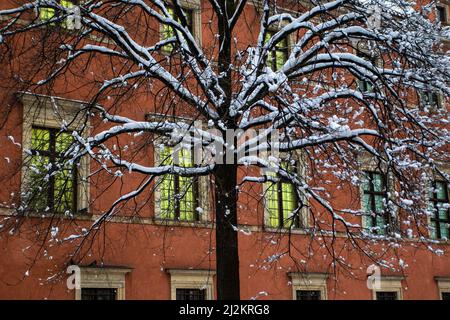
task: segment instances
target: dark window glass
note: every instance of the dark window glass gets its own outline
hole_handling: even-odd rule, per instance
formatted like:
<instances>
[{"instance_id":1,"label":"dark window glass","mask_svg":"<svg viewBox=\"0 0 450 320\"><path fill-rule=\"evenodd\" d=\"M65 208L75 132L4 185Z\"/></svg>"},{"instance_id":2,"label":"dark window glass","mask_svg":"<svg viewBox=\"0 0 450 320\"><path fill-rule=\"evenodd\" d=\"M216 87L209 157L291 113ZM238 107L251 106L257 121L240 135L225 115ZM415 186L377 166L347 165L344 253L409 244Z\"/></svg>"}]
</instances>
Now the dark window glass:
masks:
<instances>
[{"instance_id":1,"label":"dark window glass","mask_svg":"<svg viewBox=\"0 0 450 320\"><path fill-rule=\"evenodd\" d=\"M296 292L296 296L297 300L321 300L321 292L318 290L297 290Z\"/></svg>"},{"instance_id":2,"label":"dark window glass","mask_svg":"<svg viewBox=\"0 0 450 320\"><path fill-rule=\"evenodd\" d=\"M81 299L84 300L116 300L117 294L117 289L111 288L82 288L81 291Z\"/></svg>"},{"instance_id":3,"label":"dark window glass","mask_svg":"<svg viewBox=\"0 0 450 320\"><path fill-rule=\"evenodd\" d=\"M450 292L443 292L441 293L442 299L443 300L450 301Z\"/></svg>"},{"instance_id":4,"label":"dark window glass","mask_svg":"<svg viewBox=\"0 0 450 320\"><path fill-rule=\"evenodd\" d=\"M442 6L438 6L436 7L437 19L438 21L443 23L447 22L447 17L446 8Z\"/></svg>"},{"instance_id":5,"label":"dark window glass","mask_svg":"<svg viewBox=\"0 0 450 320\"><path fill-rule=\"evenodd\" d=\"M397 292L383 292L379 291L381 292L376 292L376 299L379 300L398 300Z\"/></svg>"},{"instance_id":6,"label":"dark window glass","mask_svg":"<svg viewBox=\"0 0 450 320\"><path fill-rule=\"evenodd\" d=\"M201 289L177 288L179 289L176 289L176 300L206 300L206 291Z\"/></svg>"}]
</instances>

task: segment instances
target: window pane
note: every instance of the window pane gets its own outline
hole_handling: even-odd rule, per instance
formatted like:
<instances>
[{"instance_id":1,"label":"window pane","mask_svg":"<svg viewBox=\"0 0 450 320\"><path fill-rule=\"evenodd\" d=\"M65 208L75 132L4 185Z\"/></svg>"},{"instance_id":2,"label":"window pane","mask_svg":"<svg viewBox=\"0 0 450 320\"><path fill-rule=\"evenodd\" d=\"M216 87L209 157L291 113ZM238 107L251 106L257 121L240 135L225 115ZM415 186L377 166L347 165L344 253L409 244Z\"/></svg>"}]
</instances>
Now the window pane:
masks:
<instances>
[{"instance_id":1,"label":"window pane","mask_svg":"<svg viewBox=\"0 0 450 320\"><path fill-rule=\"evenodd\" d=\"M278 227L279 225L279 214L278 195L277 184L275 183L270 183L270 184L266 191L266 199L268 214L269 214L268 221L270 227Z\"/></svg>"},{"instance_id":2,"label":"window pane","mask_svg":"<svg viewBox=\"0 0 450 320\"><path fill-rule=\"evenodd\" d=\"M397 292L393 291L395 292L376 292L376 299L379 300L398 300Z\"/></svg>"},{"instance_id":3,"label":"window pane","mask_svg":"<svg viewBox=\"0 0 450 320\"><path fill-rule=\"evenodd\" d=\"M321 292L318 290L297 290L296 292L296 296L297 300L321 300Z\"/></svg>"},{"instance_id":4,"label":"window pane","mask_svg":"<svg viewBox=\"0 0 450 320\"><path fill-rule=\"evenodd\" d=\"M296 208L297 207L296 202L296 197L294 187L292 184L288 183L282 183L282 199L283 213L283 217L285 220L285 227L289 227L292 225L293 221L292 219L287 220L292 214L292 213Z\"/></svg>"},{"instance_id":5,"label":"window pane","mask_svg":"<svg viewBox=\"0 0 450 320\"><path fill-rule=\"evenodd\" d=\"M447 198L447 187L445 182L437 181L436 184L436 189L437 199L444 200L448 199Z\"/></svg>"},{"instance_id":6,"label":"window pane","mask_svg":"<svg viewBox=\"0 0 450 320\"><path fill-rule=\"evenodd\" d=\"M49 160L47 157L39 156L32 156L29 171L30 169L30 178L28 193L29 191L29 204L32 210L44 210L48 207L49 203L49 181L48 176Z\"/></svg>"},{"instance_id":7,"label":"window pane","mask_svg":"<svg viewBox=\"0 0 450 320\"><path fill-rule=\"evenodd\" d=\"M117 296L117 289L109 288L82 288L81 291L81 300L116 300Z\"/></svg>"},{"instance_id":8,"label":"window pane","mask_svg":"<svg viewBox=\"0 0 450 320\"><path fill-rule=\"evenodd\" d=\"M374 191L378 192L382 192L384 188L383 183L382 175L378 173L374 173L372 174L373 180Z\"/></svg>"},{"instance_id":9,"label":"window pane","mask_svg":"<svg viewBox=\"0 0 450 320\"><path fill-rule=\"evenodd\" d=\"M176 291L176 300L206 300L206 290L202 289L197 289L181 288L177 288Z\"/></svg>"},{"instance_id":10,"label":"window pane","mask_svg":"<svg viewBox=\"0 0 450 320\"><path fill-rule=\"evenodd\" d=\"M48 130L37 128L33 128L32 131L31 145L33 150L48 151L50 150L50 131Z\"/></svg>"},{"instance_id":11,"label":"window pane","mask_svg":"<svg viewBox=\"0 0 450 320\"><path fill-rule=\"evenodd\" d=\"M175 219L175 209L174 205L175 197L175 190L174 192L175 184L174 175L165 175L162 179L159 186L160 190L160 199L161 217L167 219Z\"/></svg>"},{"instance_id":12,"label":"window pane","mask_svg":"<svg viewBox=\"0 0 450 320\"><path fill-rule=\"evenodd\" d=\"M449 227L448 223L440 223L440 234L441 238L447 238L448 240L449 236Z\"/></svg>"},{"instance_id":13,"label":"window pane","mask_svg":"<svg viewBox=\"0 0 450 320\"><path fill-rule=\"evenodd\" d=\"M70 133L64 132L60 132L62 133L58 133L56 137L56 142L55 151L59 154L61 154L67 151L70 146L73 142L74 141L73 137Z\"/></svg>"},{"instance_id":14,"label":"window pane","mask_svg":"<svg viewBox=\"0 0 450 320\"><path fill-rule=\"evenodd\" d=\"M72 212L74 208L74 176L72 170L65 169L56 173L54 180L54 199L55 211L62 213L68 212Z\"/></svg>"},{"instance_id":15,"label":"window pane","mask_svg":"<svg viewBox=\"0 0 450 320\"><path fill-rule=\"evenodd\" d=\"M54 17L55 15L55 9L46 7L41 7L39 10L39 17L41 21L47 21Z\"/></svg>"}]
</instances>

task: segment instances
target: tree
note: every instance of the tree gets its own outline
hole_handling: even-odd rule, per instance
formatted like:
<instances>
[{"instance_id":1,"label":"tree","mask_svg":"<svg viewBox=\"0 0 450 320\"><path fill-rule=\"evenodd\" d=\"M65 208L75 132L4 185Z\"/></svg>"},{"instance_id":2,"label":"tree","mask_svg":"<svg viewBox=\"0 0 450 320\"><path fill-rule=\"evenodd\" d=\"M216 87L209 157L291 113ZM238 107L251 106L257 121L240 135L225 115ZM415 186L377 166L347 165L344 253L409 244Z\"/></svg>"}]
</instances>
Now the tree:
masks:
<instances>
[{"instance_id":1,"label":"tree","mask_svg":"<svg viewBox=\"0 0 450 320\"><path fill-rule=\"evenodd\" d=\"M400 242L413 232L428 247L433 242L423 228L427 216L435 213L418 204L428 192L421 180L421 171L435 171L445 183L450 179L439 165L448 161L447 109L433 110L418 97L418 92L435 93L445 99L449 94L449 60L439 45L446 32L432 18L432 3L421 6L398 0L273 1L265 0L253 3L259 15L246 27L249 0L201 1L201 11L211 19L201 25L212 36L201 44L192 25L192 11L187 10L184 1L136 0L80 1L75 10L64 1L42 0L14 5L12 0L1 11L0 42L5 53L2 59L26 90L54 92L65 82L83 78L90 101L84 108L86 122L93 114L112 125L86 136L86 126L72 133L74 141L64 154L60 164L37 170L45 184L68 164L78 164L84 156L99 165L96 174L119 175L136 175L144 178L135 189L120 196L81 237L86 238L117 213L122 205L144 194L159 177L170 174L185 177L213 176L217 271L217 294L219 299L240 299L238 241L238 198L245 183L288 183L295 188L296 206L285 218L292 229L303 209L308 206L312 222L309 234L328 236L330 240L326 245L335 264L344 263L332 248L338 232L342 230L353 247L379 263L381 258L369 247L376 241ZM331 190L322 189L330 178L354 186L363 182L376 185L378 177L362 178L357 161L362 154L370 155L386 181L395 176L398 192L389 192L386 188L380 189L383 209L352 210L338 207L330 200ZM136 143L136 148L123 148L124 141L137 141L142 136L170 136L173 147L183 141L183 134L193 136L193 144L214 151L215 161L199 161L189 168L179 163L145 164L137 156L145 145L153 144L152 138ZM155 107L164 117L144 121L121 115L119 107L123 101L139 94L153 95ZM15 214L22 218L31 207L33 196L39 189L24 194ZM255 135L241 142L224 140L229 130L255 131ZM239 177L238 172L250 166L275 170L275 175L261 169L260 175ZM352 218L367 215L376 220L369 228L350 222ZM299 153L308 174L302 175L290 165ZM206 128L178 119L180 112L208 124ZM285 161L262 155L279 150ZM32 58L40 57L31 69L23 66ZM321 211L329 215L327 223L318 218ZM224 147L224 158L217 154L217 145ZM54 29L62 24L63 29L76 29L57 33ZM407 232L394 226L408 224ZM273 134L279 134L279 141L269 140ZM99 73L88 73L94 65Z\"/></svg>"}]
</instances>

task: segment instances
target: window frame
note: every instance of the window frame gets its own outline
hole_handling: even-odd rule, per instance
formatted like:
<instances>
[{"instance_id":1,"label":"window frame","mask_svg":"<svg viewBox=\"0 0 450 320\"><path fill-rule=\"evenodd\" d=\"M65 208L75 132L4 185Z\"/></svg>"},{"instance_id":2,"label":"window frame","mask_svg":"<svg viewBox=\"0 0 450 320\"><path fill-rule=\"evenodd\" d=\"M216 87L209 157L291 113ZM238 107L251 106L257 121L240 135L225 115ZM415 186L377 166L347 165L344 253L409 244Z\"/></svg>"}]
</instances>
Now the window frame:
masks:
<instances>
[{"instance_id":1,"label":"window frame","mask_svg":"<svg viewBox=\"0 0 450 320\"><path fill-rule=\"evenodd\" d=\"M313 273L293 272L289 272L287 276L291 279L292 293L292 299L297 301L297 291L320 291L320 300L328 300L327 289L327 282L329 277L329 273Z\"/></svg>"},{"instance_id":2,"label":"window frame","mask_svg":"<svg viewBox=\"0 0 450 320\"><path fill-rule=\"evenodd\" d=\"M403 300L402 283L403 280L405 280L405 277L401 276L382 276L380 280L380 283L379 287L375 288L372 289L372 298L373 300L377 300L377 292L396 292L397 296L397 300Z\"/></svg>"},{"instance_id":3,"label":"window frame","mask_svg":"<svg viewBox=\"0 0 450 320\"><path fill-rule=\"evenodd\" d=\"M53 164L57 162L58 158L59 158L55 149L56 147L56 141L58 134L60 134L62 130L54 128L32 125L32 132L36 129L40 130L44 130L49 132L49 147L51 150L47 151L30 148L31 156L32 157L40 155L49 159L49 163ZM71 173L73 178L72 182L73 184L71 209L75 215L77 213L78 185L78 169L74 163L71 169ZM55 211L55 193L55 177L53 174L49 179L49 186L46 204L50 209L50 212L53 213L63 214L63 212ZM72 131L62 131L62 132L66 133L70 133ZM42 210L42 208L37 208L36 211Z\"/></svg>"},{"instance_id":4,"label":"window frame","mask_svg":"<svg viewBox=\"0 0 450 320\"><path fill-rule=\"evenodd\" d=\"M93 267L86 267L80 266L80 286L77 288L75 288L75 300L81 300L82 296L82 288L108 289L116 289L116 300L125 300L126 276L128 273L132 272L133 268L119 266Z\"/></svg>"},{"instance_id":5,"label":"window frame","mask_svg":"<svg viewBox=\"0 0 450 320\"><path fill-rule=\"evenodd\" d=\"M25 92L19 92L18 96L21 101L23 106L22 125L22 163L25 164L30 155L28 152L32 149L32 127L42 127L48 129L52 129L61 130L63 119L66 123L67 131L74 131L79 130L82 125L86 124L84 130L80 133L83 138L88 138L90 131L90 122L88 118L86 121L86 112L80 111L88 105L81 101L74 100ZM79 215L89 215L90 183L89 185L90 159L88 156L83 156L80 160L77 169L76 194L76 209L73 214ZM22 194L26 193L30 180L30 171L25 165L22 165L21 180L21 188Z\"/></svg>"},{"instance_id":6,"label":"window frame","mask_svg":"<svg viewBox=\"0 0 450 320\"><path fill-rule=\"evenodd\" d=\"M191 220L180 219L181 213L180 209L181 207L180 203L186 195L186 194L179 198L174 196L175 202L174 206L173 218L165 217L162 211L161 206L159 206L159 213L158 218L164 220L174 221L181 222L200 222L200 215L197 209L200 205L199 181L199 177L192 177L192 184L193 210L193 219ZM159 199L157 202L161 205L162 202L161 197L161 186L168 175L174 179L173 184L175 189L171 192L175 195L180 194L180 180L181 176L176 174L168 174L160 177L157 181L156 185L156 189L158 189ZM157 152L159 161L156 163L161 164L161 158L160 160L161 152ZM194 153L190 152L191 157L193 162ZM170 199L167 200L170 201Z\"/></svg>"},{"instance_id":7,"label":"window frame","mask_svg":"<svg viewBox=\"0 0 450 320\"><path fill-rule=\"evenodd\" d=\"M277 227L272 226L270 222L270 214L267 196L269 187L274 184L271 182L266 182L262 184L263 193L262 196L262 201L264 213L263 226L263 230L276 232L281 229L290 230L294 232L298 232L308 228L310 223L309 218L308 200L305 196L299 199L297 193L294 191L295 200L298 206L299 200L303 201L304 205L300 210L294 225L291 229L284 226L284 216L281 207L278 203L278 216L279 220ZM306 177L307 169L306 162L301 151L295 151L291 160L295 160L295 167L297 174L303 177ZM288 158L286 154L281 154L279 158L286 160ZM281 180L277 182L280 188L282 187L281 183L289 183ZM282 197L278 197L278 202L282 201ZM267 158L264 152L261 156ZM276 190L280 192L280 189ZM283 217L283 220L279 219Z\"/></svg>"},{"instance_id":8,"label":"window frame","mask_svg":"<svg viewBox=\"0 0 450 320\"><path fill-rule=\"evenodd\" d=\"M447 214L447 219L441 219L439 216L439 210L438 206L440 202L441 203L450 204L449 189L447 183L443 181L436 179L432 179L430 187L433 191L433 197L428 199L429 203L432 204L435 211L433 216L429 218L430 225L432 224L436 231L436 238L434 239L440 240L444 240L441 235L440 224L443 223L448 223L447 229L450 236L450 208L447 208L446 212ZM437 183L442 183L444 186L445 195L445 199L439 199L437 196L436 189ZM446 239L449 240L449 238ZM430 236L431 238L431 233Z\"/></svg>"},{"instance_id":9,"label":"window frame","mask_svg":"<svg viewBox=\"0 0 450 320\"><path fill-rule=\"evenodd\" d=\"M366 229L367 224L370 220L370 224L369 228L374 228L378 227L376 205L376 196L381 196L383 200L387 201L387 195L388 187L385 175L379 171L371 170L363 170L364 179L366 179L368 173L370 176L368 182L370 190L364 190L364 182L362 185L362 193L363 197L362 202L364 202L364 195L369 195L370 199L370 203L371 211L376 215L370 217L366 215L365 224ZM385 225L391 225L391 228L394 228L394 222L389 214L385 212L385 209L383 205L383 213L382 217ZM382 187L383 191L374 191L374 185L373 180L375 174L380 175ZM386 226L384 228L384 233L380 233L372 231L369 232L379 234L388 234L393 231ZM364 211L364 203L362 207Z\"/></svg>"},{"instance_id":10,"label":"window frame","mask_svg":"<svg viewBox=\"0 0 450 320\"><path fill-rule=\"evenodd\" d=\"M202 19L201 0L179 0L181 7L184 11L190 11L192 15L191 22L192 26L190 27L192 28L191 32L198 45L201 46L202 42ZM167 25L159 23L159 38L157 42L165 40L165 35L167 31ZM163 46L160 51L163 55L168 55L172 54L173 49L171 50L167 50L167 46ZM174 8L170 5L167 5L167 8Z\"/></svg>"},{"instance_id":11,"label":"window frame","mask_svg":"<svg viewBox=\"0 0 450 320\"><path fill-rule=\"evenodd\" d=\"M163 179L164 175L155 179L155 183L153 189L153 200L154 205L153 220L154 222L167 224L172 222L177 224L187 224L192 225L211 222L211 216L212 204L210 180L209 175L195 177L196 181L197 195L197 207L201 208L202 212L195 211L199 218L196 220L185 220L165 219L162 214L161 205L161 193L158 187ZM160 156L161 156L159 145L168 145L168 138L161 136L153 135L153 142L152 146L153 158L153 163L158 166L161 162ZM163 121L168 115L156 113L148 113L145 117L146 121ZM170 116L175 121L191 123L195 120L177 116ZM204 158L205 153L201 154Z\"/></svg>"},{"instance_id":12,"label":"window frame","mask_svg":"<svg viewBox=\"0 0 450 320\"><path fill-rule=\"evenodd\" d=\"M214 279L216 272L213 270L189 269L166 269L166 271L169 275L170 279L171 300L176 300L176 289L196 289L205 290L205 300L214 300Z\"/></svg>"},{"instance_id":13,"label":"window frame","mask_svg":"<svg viewBox=\"0 0 450 320\"><path fill-rule=\"evenodd\" d=\"M289 58L290 50L290 45L291 43L290 36L281 39L268 53L266 64L269 60L270 62L270 68L275 72L279 71L277 64L277 52L281 52L283 54L284 58L283 65L286 63ZM269 28L269 30L267 30L266 36L272 37L272 36L278 32L279 31L273 28ZM285 42L286 46L284 47L279 48L278 46L281 42ZM265 39L264 43L266 43L267 39Z\"/></svg>"}]
</instances>

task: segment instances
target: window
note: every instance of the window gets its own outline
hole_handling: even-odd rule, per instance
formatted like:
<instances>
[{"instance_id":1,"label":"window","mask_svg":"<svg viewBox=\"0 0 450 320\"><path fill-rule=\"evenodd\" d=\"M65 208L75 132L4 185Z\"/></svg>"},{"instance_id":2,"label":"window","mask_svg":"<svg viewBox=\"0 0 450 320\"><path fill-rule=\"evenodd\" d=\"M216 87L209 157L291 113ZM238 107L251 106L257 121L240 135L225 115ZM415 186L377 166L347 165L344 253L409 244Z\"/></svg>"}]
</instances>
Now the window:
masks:
<instances>
[{"instance_id":1,"label":"window","mask_svg":"<svg viewBox=\"0 0 450 320\"><path fill-rule=\"evenodd\" d=\"M291 272L287 274L291 279L293 294L293 300L327 300L327 285L328 273L309 273Z\"/></svg>"},{"instance_id":2,"label":"window","mask_svg":"<svg viewBox=\"0 0 450 320\"><path fill-rule=\"evenodd\" d=\"M130 273L133 269L121 266L116 267L112 266L103 267L99 266L91 266L87 267L80 267L80 287L75 289L75 300L125 300L125 280L126 274Z\"/></svg>"},{"instance_id":3,"label":"window","mask_svg":"<svg viewBox=\"0 0 450 320\"><path fill-rule=\"evenodd\" d=\"M267 60L267 64L272 70L276 71L281 69L287 60L288 58L288 40L287 38L283 38L274 46L270 52L268 52ZM272 31L270 31L266 33L266 42L276 33Z\"/></svg>"},{"instance_id":4,"label":"window","mask_svg":"<svg viewBox=\"0 0 450 320\"><path fill-rule=\"evenodd\" d=\"M267 225L274 228L282 228L299 227L299 221L298 214L293 220L291 216L298 206L297 196L294 185L291 183L280 179L276 182L267 182L265 193L266 207L268 212ZM286 162L282 162L281 167L292 172L297 166L295 161L293 165ZM276 177L275 172L269 172L268 176Z\"/></svg>"},{"instance_id":5,"label":"window","mask_svg":"<svg viewBox=\"0 0 450 320\"><path fill-rule=\"evenodd\" d=\"M85 106L77 101L22 92L19 96L23 104L22 153L22 191L24 204L32 211L38 211L69 214L80 213L87 213L89 205L89 160L87 156L81 158L77 164L69 164L64 154L73 141L72 132L76 131L82 138L87 138L89 121L86 117L86 113L81 109ZM68 125L65 131L60 130L63 125L61 118L65 120ZM88 127L82 130L83 125Z\"/></svg>"},{"instance_id":6,"label":"window","mask_svg":"<svg viewBox=\"0 0 450 320\"><path fill-rule=\"evenodd\" d=\"M117 289L113 288L82 288L81 291L81 300L116 300L117 298Z\"/></svg>"},{"instance_id":7,"label":"window","mask_svg":"<svg viewBox=\"0 0 450 320\"><path fill-rule=\"evenodd\" d=\"M297 300L321 300L321 292L318 290L297 290L296 292L296 296Z\"/></svg>"},{"instance_id":8,"label":"window","mask_svg":"<svg viewBox=\"0 0 450 320\"><path fill-rule=\"evenodd\" d=\"M57 129L53 129L37 127L33 127L31 137L31 150L30 176L28 193L31 198L29 202L33 210L57 212L59 213L76 212L76 199L77 171L75 165L68 165L64 163L64 154L73 141L71 133L67 132L61 132Z\"/></svg>"},{"instance_id":9,"label":"window","mask_svg":"<svg viewBox=\"0 0 450 320\"><path fill-rule=\"evenodd\" d=\"M395 291L377 291L376 294L376 300L398 300L397 292Z\"/></svg>"},{"instance_id":10,"label":"window","mask_svg":"<svg viewBox=\"0 0 450 320\"><path fill-rule=\"evenodd\" d=\"M441 22L442 23L446 23L447 21L447 11L445 6L438 5L437 7L436 5L436 17L437 21Z\"/></svg>"},{"instance_id":11,"label":"window","mask_svg":"<svg viewBox=\"0 0 450 320\"><path fill-rule=\"evenodd\" d=\"M184 221L199 221L199 213L197 209L199 204L198 197L198 178L194 177L184 177L173 174L166 174L160 181L158 187L160 198L160 209L159 218ZM164 146L160 154L160 165L173 165L177 162L179 166L186 167L193 167L193 154L190 150L182 149L175 151L171 147ZM178 159L174 159L175 155Z\"/></svg>"},{"instance_id":12,"label":"window","mask_svg":"<svg viewBox=\"0 0 450 320\"><path fill-rule=\"evenodd\" d=\"M363 210L370 215L366 220L365 226L370 228L371 232L378 234L385 234L390 221L390 216L385 211L386 189L385 179L379 172L364 171L363 194Z\"/></svg>"},{"instance_id":13,"label":"window","mask_svg":"<svg viewBox=\"0 0 450 320\"><path fill-rule=\"evenodd\" d=\"M403 300L402 291L402 282L406 278L402 276L381 276L378 286L372 290L373 300Z\"/></svg>"},{"instance_id":14,"label":"window","mask_svg":"<svg viewBox=\"0 0 450 320\"><path fill-rule=\"evenodd\" d=\"M364 93L369 93L373 92L374 88L373 84L370 80L366 79L358 79L357 82L357 86L358 90ZM377 65L377 58L372 55L368 53L366 53L367 48L363 49L358 49L357 52L357 56L371 63L375 66ZM358 42L358 46L362 45L362 41L360 45Z\"/></svg>"},{"instance_id":15,"label":"window","mask_svg":"<svg viewBox=\"0 0 450 320\"><path fill-rule=\"evenodd\" d=\"M206 291L201 289L183 288L177 288L176 291L176 300L206 300Z\"/></svg>"},{"instance_id":16,"label":"window","mask_svg":"<svg viewBox=\"0 0 450 320\"><path fill-rule=\"evenodd\" d=\"M175 29L170 26L166 24L162 24L162 39L160 40L167 40L176 36ZM184 13L187 19L187 26L189 31L193 34L194 32L194 25L193 21L194 17L194 11L191 9L183 8ZM166 45L162 48L163 52L170 53L175 49L172 44L167 44L169 45ZM176 18L174 10L172 7L168 7L167 10L171 16L175 18L177 22L181 23L180 19L177 16Z\"/></svg>"},{"instance_id":17,"label":"window","mask_svg":"<svg viewBox=\"0 0 450 320\"><path fill-rule=\"evenodd\" d=\"M426 108L431 108L436 109L440 107L440 102L439 95L437 92L427 91L420 91L419 94L419 99L422 106Z\"/></svg>"},{"instance_id":18,"label":"window","mask_svg":"<svg viewBox=\"0 0 450 320\"><path fill-rule=\"evenodd\" d=\"M432 219L431 217L430 234L431 238L440 239L449 239L450 221L450 217L448 205L449 204L448 191L447 184L442 181L434 181L432 189L430 191L430 204L431 208L434 212Z\"/></svg>"},{"instance_id":19,"label":"window","mask_svg":"<svg viewBox=\"0 0 450 320\"><path fill-rule=\"evenodd\" d=\"M170 274L171 294L171 300L211 300L214 298L213 283L213 279L216 272L211 270L173 269L168 269L166 272Z\"/></svg>"},{"instance_id":20,"label":"window","mask_svg":"<svg viewBox=\"0 0 450 320\"><path fill-rule=\"evenodd\" d=\"M434 279L437 283L438 290L439 294L439 298L443 300L450 300L450 277L442 276L435 276Z\"/></svg>"},{"instance_id":21,"label":"window","mask_svg":"<svg viewBox=\"0 0 450 320\"><path fill-rule=\"evenodd\" d=\"M79 9L74 5L75 1L64 0L60 0L59 4L63 7L68 9L68 17L63 20L60 24L63 28L71 30L75 28L75 19L74 15L75 15L77 11L79 15ZM39 16L40 20L44 22L49 20L55 17L56 13L55 8L47 7L40 7L39 10ZM77 26L77 29L79 29L80 27ZM54 23L50 24L54 26ZM77 22L80 23L80 21Z\"/></svg>"}]
</instances>

